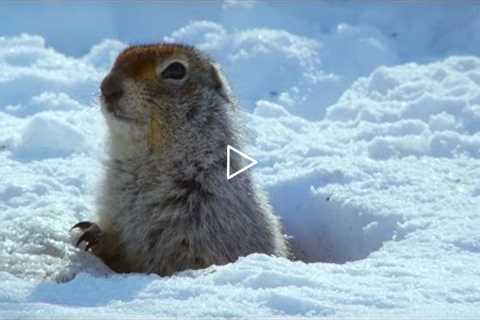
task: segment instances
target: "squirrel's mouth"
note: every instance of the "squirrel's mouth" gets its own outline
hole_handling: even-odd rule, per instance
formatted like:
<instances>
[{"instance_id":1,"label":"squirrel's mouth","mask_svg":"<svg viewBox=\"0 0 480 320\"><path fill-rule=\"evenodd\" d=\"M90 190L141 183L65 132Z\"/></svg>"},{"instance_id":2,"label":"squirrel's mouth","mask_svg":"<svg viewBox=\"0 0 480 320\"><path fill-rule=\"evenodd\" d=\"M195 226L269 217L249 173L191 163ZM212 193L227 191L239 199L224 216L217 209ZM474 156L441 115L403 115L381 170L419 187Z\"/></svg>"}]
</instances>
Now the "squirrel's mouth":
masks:
<instances>
[{"instance_id":1,"label":"squirrel's mouth","mask_svg":"<svg viewBox=\"0 0 480 320\"><path fill-rule=\"evenodd\" d=\"M127 116L119 112L117 111L119 110L115 110L109 113L116 119L123 122L133 123L137 123L138 121L138 120L132 117Z\"/></svg>"},{"instance_id":2,"label":"squirrel's mouth","mask_svg":"<svg viewBox=\"0 0 480 320\"><path fill-rule=\"evenodd\" d=\"M101 99L101 105L105 115L109 117L122 122L131 123L137 123L140 121L139 120L131 116L127 115L123 112L120 109L118 105L115 105L111 103L106 102L105 99Z\"/></svg>"}]
</instances>

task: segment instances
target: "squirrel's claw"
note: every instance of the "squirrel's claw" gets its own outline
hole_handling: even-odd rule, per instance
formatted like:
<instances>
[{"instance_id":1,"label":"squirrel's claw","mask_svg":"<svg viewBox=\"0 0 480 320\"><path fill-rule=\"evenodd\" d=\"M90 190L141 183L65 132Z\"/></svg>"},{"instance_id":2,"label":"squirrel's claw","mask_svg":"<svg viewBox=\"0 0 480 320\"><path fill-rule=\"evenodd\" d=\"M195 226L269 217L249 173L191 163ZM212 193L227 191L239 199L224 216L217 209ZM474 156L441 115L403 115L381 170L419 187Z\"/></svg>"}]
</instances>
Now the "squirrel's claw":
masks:
<instances>
[{"instance_id":1,"label":"squirrel's claw","mask_svg":"<svg viewBox=\"0 0 480 320\"><path fill-rule=\"evenodd\" d=\"M81 222L80 222L76 224L72 227L71 227L70 231L74 229L79 228L83 230L86 229L92 225L93 223L89 221L83 221Z\"/></svg>"},{"instance_id":2,"label":"squirrel's claw","mask_svg":"<svg viewBox=\"0 0 480 320\"><path fill-rule=\"evenodd\" d=\"M102 231L98 225L94 223L88 221L84 221L76 224L71 229L79 228L84 232L77 241L76 244L77 248L82 242L86 242L85 250L87 251L98 244L102 235Z\"/></svg>"}]
</instances>

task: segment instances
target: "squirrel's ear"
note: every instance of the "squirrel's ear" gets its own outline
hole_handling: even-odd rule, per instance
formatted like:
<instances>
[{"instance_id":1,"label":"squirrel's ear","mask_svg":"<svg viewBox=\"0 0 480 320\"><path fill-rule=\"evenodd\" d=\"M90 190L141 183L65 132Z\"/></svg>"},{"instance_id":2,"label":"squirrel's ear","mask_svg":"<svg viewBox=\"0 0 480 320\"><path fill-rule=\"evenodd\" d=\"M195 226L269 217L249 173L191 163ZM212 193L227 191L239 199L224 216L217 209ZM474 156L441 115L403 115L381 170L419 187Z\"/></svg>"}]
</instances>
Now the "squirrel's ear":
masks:
<instances>
[{"instance_id":1,"label":"squirrel's ear","mask_svg":"<svg viewBox=\"0 0 480 320\"><path fill-rule=\"evenodd\" d=\"M230 101L230 88L218 65L212 63L210 68L211 70L211 74L215 91L221 96L228 101Z\"/></svg>"}]
</instances>

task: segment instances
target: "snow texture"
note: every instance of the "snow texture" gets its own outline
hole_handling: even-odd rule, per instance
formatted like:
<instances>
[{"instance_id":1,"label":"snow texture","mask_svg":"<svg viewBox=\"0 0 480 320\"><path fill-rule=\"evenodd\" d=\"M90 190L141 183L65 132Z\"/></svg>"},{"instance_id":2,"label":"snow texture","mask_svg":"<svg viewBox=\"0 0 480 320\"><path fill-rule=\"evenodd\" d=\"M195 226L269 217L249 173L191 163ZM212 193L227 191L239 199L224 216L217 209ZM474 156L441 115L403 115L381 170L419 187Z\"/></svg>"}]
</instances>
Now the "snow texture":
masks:
<instances>
[{"instance_id":1,"label":"snow texture","mask_svg":"<svg viewBox=\"0 0 480 320\"><path fill-rule=\"evenodd\" d=\"M187 3L63 3L53 4L1 2L0 8L0 319L68 319L145 319L155 317L206 318L314 317L386 319L430 318L477 319L480 315L480 92L480 4L473 2L406 2L388 3L330 2L274 3L230 0L225 2ZM223 66L247 118L249 148L244 151L260 161L253 171L257 181L266 189L276 213L280 216L300 260L294 261L257 254L240 258L237 262L162 278L156 275L111 273L99 260L72 245L78 235L68 229L79 220L94 219L97 182L103 171L105 125L96 100L99 85L119 51L129 43L160 40L186 42L206 51Z\"/></svg>"}]
</instances>

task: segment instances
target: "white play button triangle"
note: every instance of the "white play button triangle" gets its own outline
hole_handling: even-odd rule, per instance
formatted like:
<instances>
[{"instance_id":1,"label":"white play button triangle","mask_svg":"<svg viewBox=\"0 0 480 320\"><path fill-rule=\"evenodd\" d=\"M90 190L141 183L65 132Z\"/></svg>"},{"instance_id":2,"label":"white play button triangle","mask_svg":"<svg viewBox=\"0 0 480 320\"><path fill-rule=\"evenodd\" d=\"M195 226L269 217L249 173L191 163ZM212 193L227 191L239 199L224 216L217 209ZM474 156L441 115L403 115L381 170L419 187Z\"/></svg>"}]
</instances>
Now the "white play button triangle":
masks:
<instances>
[{"instance_id":1,"label":"white play button triangle","mask_svg":"<svg viewBox=\"0 0 480 320\"><path fill-rule=\"evenodd\" d=\"M257 164L257 161L251 157L240 151L229 145L227 145L227 180L229 180L239 174L247 170ZM231 173L231 166L230 162L231 158L231 150L232 150L243 158L249 160L249 164L245 166L239 170L233 173Z\"/></svg>"}]
</instances>

